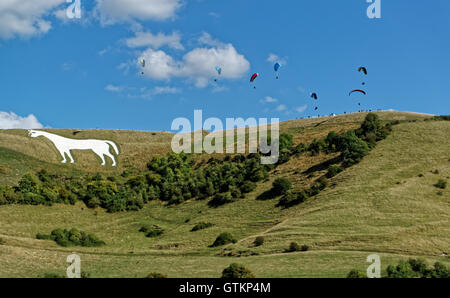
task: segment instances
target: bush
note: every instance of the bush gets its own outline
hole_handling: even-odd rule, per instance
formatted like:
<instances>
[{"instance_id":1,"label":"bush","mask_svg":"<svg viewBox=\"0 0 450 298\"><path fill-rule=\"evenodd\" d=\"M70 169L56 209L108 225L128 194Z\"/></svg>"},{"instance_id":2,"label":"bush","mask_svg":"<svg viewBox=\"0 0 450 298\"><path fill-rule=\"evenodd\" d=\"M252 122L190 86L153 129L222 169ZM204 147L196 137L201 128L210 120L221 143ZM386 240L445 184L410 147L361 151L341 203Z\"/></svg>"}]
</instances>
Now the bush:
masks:
<instances>
[{"instance_id":1,"label":"bush","mask_svg":"<svg viewBox=\"0 0 450 298\"><path fill-rule=\"evenodd\" d=\"M302 245L300 249L300 251L305 252L309 250L309 246L307 245Z\"/></svg>"},{"instance_id":2,"label":"bush","mask_svg":"<svg viewBox=\"0 0 450 298\"><path fill-rule=\"evenodd\" d=\"M167 275L161 273L153 272L149 274L148 274L146 278L153 279L163 279L167 278Z\"/></svg>"},{"instance_id":3,"label":"bush","mask_svg":"<svg viewBox=\"0 0 450 298\"><path fill-rule=\"evenodd\" d=\"M39 181L37 177L34 174L30 173L26 173L21 179L18 184L18 189L23 193L36 193L37 191L37 187L39 183Z\"/></svg>"},{"instance_id":4,"label":"bush","mask_svg":"<svg viewBox=\"0 0 450 298\"><path fill-rule=\"evenodd\" d=\"M157 237L163 234L164 232L164 231L161 227L154 225L155 226L151 226L145 225L147 226L140 227L142 228L138 231L146 234L146 237L151 238Z\"/></svg>"},{"instance_id":5,"label":"bush","mask_svg":"<svg viewBox=\"0 0 450 298\"><path fill-rule=\"evenodd\" d=\"M2 238L0 238L0 245L5 245L6 243L6 241Z\"/></svg>"},{"instance_id":6,"label":"bush","mask_svg":"<svg viewBox=\"0 0 450 298\"><path fill-rule=\"evenodd\" d=\"M358 279L367 278L367 275L363 272L359 270L354 269L352 270L348 273L347 278L354 279Z\"/></svg>"},{"instance_id":7,"label":"bush","mask_svg":"<svg viewBox=\"0 0 450 298\"><path fill-rule=\"evenodd\" d=\"M253 191L257 188L257 184L253 182L249 181L246 181L240 188L242 193L249 193Z\"/></svg>"},{"instance_id":8,"label":"bush","mask_svg":"<svg viewBox=\"0 0 450 298\"><path fill-rule=\"evenodd\" d=\"M292 187L292 185L290 181L288 179L284 178L278 178L273 182L272 189L275 195L283 195L287 193Z\"/></svg>"},{"instance_id":9,"label":"bush","mask_svg":"<svg viewBox=\"0 0 450 298\"><path fill-rule=\"evenodd\" d=\"M296 252L301 251L301 249L298 243L294 242L291 242L291 243L289 247L285 252L289 253L292 252Z\"/></svg>"},{"instance_id":10,"label":"bush","mask_svg":"<svg viewBox=\"0 0 450 298\"><path fill-rule=\"evenodd\" d=\"M212 247L216 247L221 246L232 243L236 243L237 241L232 235L231 233L226 232L221 234L216 238L215 242L210 246Z\"/></svg>"},{"instance_id":11,"label":"bush","mask_svg":"<svg viewBox=\"0 0 450 298\"><path fill-rule=\"evenodd\" d=\"M328 170L328 171L326 175L327 178L331 178L335 176L344 170L344 168L340 166L336 165L332 165Z\"/></svg>"},{"instance_id":12,"label":"bush","mask_svg":"<svg viewBox=\"0 0 450 298\"><path fill-rule=\"evenodd\" d=\"M191 232L193 232L205 229L214 226L212 225L214 224L205 222L201 222L197 224L191 229Z\"/></svg>"},{"instance_id":13,"label":"bush","mask_svg":"<svg viewBox=\"0 0 450 298\"><path fill-rule=\"evenodd\" d=\"M223 270L222 274L222 278L231 279L238 279L255 278L255 276L252 272L252 271L248 269L244 266L239 264L233 263L228 267Z\"/></svg>"},{"instance_id":14,"label":"bush","mask_svg":"<svg viewBox=\"0 0 450 298\"><path fill-rule=\"evenodd\" d=\"M304 202L305 201L309 198L309 194L305 191L301 191L297 193L292 193L290 192L283 196L279 201L277 205L277 207L289 208Z\"/></svg>"},{"instance_id":15,"label":"bush","mask_svg":"<svg viewBox=\"0 0 450 298\"><path fill-rule=\"evenodd\" d=\"M211 207L217 207L222 206L226 204L232 203L236 201L236 198L233 197L230 191L225 193L218 194L207 204Z\"/></svg>"},{"instance_id":16,"label":"bush","mask_svg":"<svg viewBox=\"0 0 450 298\"><path fill-rule=\"evenodd\" d=\"M328 181L325 177L321 177L316 181L308 192L309 196L314 196L318 194L325 189L328 185Z\"/></svg>"},{"instance_id":17,"label":"bush","mask_svg":"<svg viewBox=\"0 0 450 298\"><path fill-rule=\"evenodd\" d=\"M445 180L441 179L434 185L436 188L445 189L447 186L447 182Z\"/></svg>"},{"instance_id":18,"label":"bush","mask_svg":"<svg viewBox=\"0 0 450 298\"><path fill-rule=\"evenodd\" d=\"M312 143L309 145L308 150L309 151L310 151L313 156L317 155L324 151L327 146L327 145L324 139L318 139L320 140L314 139Z\"/></svg>"},{"instance_id":19,"label":"bush","mask_svg":"<svg viewBox=\"0 0 450 298\"><path fill-rule=\"evenodd\" d=\"M255 247L262 246L264 243L264 239L265 241L264 237L260 236L258 236L254 241L253 243Z\"/></svg>"}]
</instances>

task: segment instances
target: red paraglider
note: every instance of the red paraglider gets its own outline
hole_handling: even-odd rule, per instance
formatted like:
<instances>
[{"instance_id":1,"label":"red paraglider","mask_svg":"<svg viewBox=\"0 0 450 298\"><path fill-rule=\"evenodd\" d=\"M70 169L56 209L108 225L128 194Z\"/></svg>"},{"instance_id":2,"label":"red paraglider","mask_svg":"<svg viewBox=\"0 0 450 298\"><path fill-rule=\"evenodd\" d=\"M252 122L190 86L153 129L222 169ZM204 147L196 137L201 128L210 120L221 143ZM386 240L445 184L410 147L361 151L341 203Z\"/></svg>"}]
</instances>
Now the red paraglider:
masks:
<instances>
[{"instance_id":1,"label":"red paraglider","mask_svg":"<svg viewBox=\"0 0 450 298\"><path fill-rule=\"evenodd\" d=\"M253 83L255 80L259 75L259 73L255 73L251 76L250 83ZM256 86L254 86L254 89L256 89Z\"/></svg>"},{"instance_id":2,"label":"red paraglider","mask_svg":"<svg viewBox=\"0 0 450 298\"><path fill-rule=\"evenodd\" d=\"M354 93L357 92L361 93L365 95L367 94L364 90L356 89L352 91L349 93L349 96Z\"/></svg>"}]
</instances>

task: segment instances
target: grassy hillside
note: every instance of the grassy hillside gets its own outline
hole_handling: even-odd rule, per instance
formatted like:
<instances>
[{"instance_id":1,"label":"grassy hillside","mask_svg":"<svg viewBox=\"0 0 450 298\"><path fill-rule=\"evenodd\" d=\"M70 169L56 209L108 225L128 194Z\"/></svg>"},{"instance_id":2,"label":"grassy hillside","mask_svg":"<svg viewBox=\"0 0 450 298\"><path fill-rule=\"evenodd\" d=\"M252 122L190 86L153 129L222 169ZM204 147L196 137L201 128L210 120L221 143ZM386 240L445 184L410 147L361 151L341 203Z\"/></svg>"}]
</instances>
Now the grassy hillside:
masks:
<instances>
[{"instance_id":1,"label":"grassy hillside","mask_svg":"<svg viewBox=\"0 0 450 298\"><path fill-rule=\"evenodd\" d=\"M65 257L75 251L82 257L82 269L95 277L143 277L154 271L165 273L170 277L219 277L224 268L234 262L242 263L251 269L257 277L344 277L353 268L365 270L367 256L375 252L381 256L383 270L389 265L410 257L424 257L430 264L438 261L450 265L448 257L450 245L450 197L448 189L440 190L433 186L439 179L450 181L450 121L421 121L428 116L408 113L382 112L378 114L382 120L417 120L395 126L391 135L375 147L363 161L332 178L329 187L318 195L295 207L284 209L275 206L278 200L257 200L258 195L270 189L275 178L284 177L294 182L294 188L302 188L327 171L317 166L331 158L323 154L316 156L304 155L278 167L271 173L268 181L258 184L258 188L243 200L217 208L209 208L206 201L192 201L169 207L160 202L152 202L139 211L110 214L101 209L91 210L79 202L75 205L37 206L0 206L0 273L0 277L38 277L50 272L65 274ZM44 168L73 175L101 170L92 164L95 157L89 153L75 153L76 165L62 165L52 146L43 139L30 139L24 131L1 131L0 136L0 184L10 184L16 182L24 172ZM103 131L86 131L75 137L109 139L118 143L121 150L118 169L107 167L101 171L118 172L128 168L142 169L152 156L168 152L171 135L166 133ZM325 137L330 131L343 132L359 127L366 114L362 113L329 118L296 120L282 123L281 130L293 134L295 143L309 143L315 138ZM36 233L50 233L53 229L72 227L94 234L107 243L104 247L91 248L81 247L63 248L51 241L35 240ZM218 248L208 248L221 232L230 232L238 239L237 243ZM158 238L147 238L138 230L144 225L158 225L166 231ZM310 246L307 252L283 253L292 241ZM192 227L199 222L210 222L215 226L196 232L191 232ZM265 244L254 248L253 241L257 236L264 236ZM52 131L72 138L71 131Z\"/></svg>"}]
</instances>

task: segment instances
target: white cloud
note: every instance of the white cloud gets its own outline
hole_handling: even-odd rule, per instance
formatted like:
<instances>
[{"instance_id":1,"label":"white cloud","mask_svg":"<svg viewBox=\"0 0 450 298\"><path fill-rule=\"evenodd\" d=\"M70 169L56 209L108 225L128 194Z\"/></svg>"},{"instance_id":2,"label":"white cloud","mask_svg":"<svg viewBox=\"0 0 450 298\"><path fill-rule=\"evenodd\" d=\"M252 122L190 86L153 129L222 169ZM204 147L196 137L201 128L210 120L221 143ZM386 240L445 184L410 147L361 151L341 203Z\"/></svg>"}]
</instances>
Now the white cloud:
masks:
<instances>
[{"instance_id":1,"label":"white cloud","mask_svg":"<svg viewBox=\"0 0 450 298\"><path fill-rule=\"evenodd\" d=\"M215 47L210 47L196 48L185 54L181 60L177 60L167 54L161 50L148 49L142 53L140 59L146 59L146 66L144 72L145 76L155 79L163 80L167 80L173 77L185 78L189 81L193 82L197 87L202 88L207 86L211 78L217 77L216 66L221 66L223 70L221 77L223 79L234 79L239 78L246 74L250 68L250 64L243 55L238 53L232 44L222 44Z\"/></svg>"},{"instance_id":2,"label":"white cloud","mask_svg":"<svg viewBox=\"0 0 450 298\"><path fill-rule=\"evenodd\" d=\"M152 93L156 95L167 94L177 94L181 92L181 90L177 88L168 86L158 86L154 88L153 87Z\"/></svg>"},{"instance_id":3,"label":"white cloud","mask_svg":"<svg viewBox=\"0 0 450 298\"><path fill-rule=\"evenodd\" d=\"M0 129L38 129L43 128L43 125L38 121L36 117L32 114L26 117L23 117L19 116L12 112L10 113L0 111Z\"/></svg>"},{"instance_id":4,"label":"white cloud","mask_svg":"<svg viewBox=\"0 0 450 298\"><path fill-rule=\"evenodd\" d=\"M119 86L117 86L110 84L105 87L106 92L107 91L112 92L118 93L116 92L121 92L123 89L123 87Z\"/></svg>"},{"instance_id":5,"label":"white cloud","mask_svg":"<svg viewBox=\"0 0 450 298\"><path fill-rule=\"evenodd\" d=\"M274 103L278 102L278 99L274 98L270 96L266 96L265 98L261 100L261 103Z\"/></svg>"},{"instance_id":6,"label":"white cloud","mask_svg":"<svg viewBox=\"0 0 450 298\"><path fill-rule=\"evenodd\" d=\"M64 0L0 0L0 38L6 39L13 38L17 36L22 37L29 37L47 33L52 27L50 22L45 19L50 13L60 5L66 1Z\"/></svg>"},{"instance_id":7,"label":"white cloud","mask_svg":"<svg viewBox=\"0 0 450 298\"><path fill-rule=\"evenodd\" d=\"M154 49L158 49L162 47L167 45L171 48L179 50L183 50L184 48L180 41L181 37L179 33L175 32L170 35L166 35L162 33L155 35L150 32L137 32L135 37L130 38L125 41L128 47L133 48L146 47L150 47Z\"/></svg>"},{"instance_id":8,"label":"white cloud","mask_svg":"<svg viewBox=\"0 0 450 298\"><path fill-rule=\"evenodd\" d=\"M305 105L295 108L295 111L301 114L305 112L308 106L306 105Z\"/></svg>"},{"instance_id":9,"label":"white cloud","mask_svg":"<svg viewBox=\"0 0 450 298\"><path fill-rule=\"evenodd\" d=\"M164 20L175 16L176 11L182 6L182 0L97 0L96 12L100 20L103 25L110 25L115 23L128 22L134 23L137 20L143 21L148 20Z\"/></svg>"},{"instance_id":10,"label":"white cloud","mask_svg":"<svg viewBox=\"0 0 450 298\"><path fill-rule=\"evenodd\" d=\"M281 112L286 111L287 109L286 105L282 104L280 105L276 108L276 111Z\"/></svg>"},{"instance_id":11,"label":"white cloud","mask_svg":"<svg viewBox=\"0 0 450 298\"><path fill-rule=\"evenodd\" d=\"M268 55L267 61L273 64L275 64L277 62L283 65L286 65L287 63L287 58L282 58L275 54L272 53Z\"/></svg>"},{"instance_id":12,"label":"white cloud","mask_svg":"<svg viewBox=\"0 0 450 298\"><path fill-rule=\"evenodd\" d=\"M220 14L215 12L209 12L208 15L215 18L220 18Z\"/></svg>"},{"instance_id":13,"label":"white cloud","mask_svg":"<svg viewBox=\"0 0 450 298\"><path fill-rule=\"evenodd\" d=\"M202 45L205 45L213 47L223 47L225 44L218 40L213 38L212 37L209 33L205 32L203 32L201 36L198 38L198 42Z\"/></svg>"}]
</instances>

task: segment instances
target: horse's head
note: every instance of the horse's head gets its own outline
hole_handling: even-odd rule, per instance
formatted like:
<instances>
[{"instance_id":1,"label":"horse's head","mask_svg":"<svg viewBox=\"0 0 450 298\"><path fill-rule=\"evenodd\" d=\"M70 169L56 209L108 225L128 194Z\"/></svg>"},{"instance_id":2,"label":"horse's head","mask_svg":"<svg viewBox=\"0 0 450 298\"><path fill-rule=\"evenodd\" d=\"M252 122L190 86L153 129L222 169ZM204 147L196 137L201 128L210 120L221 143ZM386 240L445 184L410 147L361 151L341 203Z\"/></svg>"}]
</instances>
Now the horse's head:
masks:
<instances>
[{"instance_id":1,"label":"horse's head","mask_svg":"<svg viewBox=\"0 0 450 298\"><path fill-rule=\"evenodd\" d=\"M29 136L33 138L35 138L43 135L40 131L30 130L29 129L28 134Z\"/></svg>"}]
</instances>

